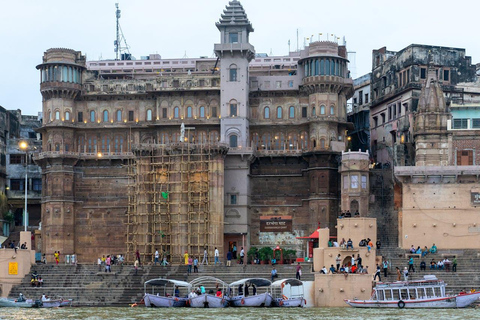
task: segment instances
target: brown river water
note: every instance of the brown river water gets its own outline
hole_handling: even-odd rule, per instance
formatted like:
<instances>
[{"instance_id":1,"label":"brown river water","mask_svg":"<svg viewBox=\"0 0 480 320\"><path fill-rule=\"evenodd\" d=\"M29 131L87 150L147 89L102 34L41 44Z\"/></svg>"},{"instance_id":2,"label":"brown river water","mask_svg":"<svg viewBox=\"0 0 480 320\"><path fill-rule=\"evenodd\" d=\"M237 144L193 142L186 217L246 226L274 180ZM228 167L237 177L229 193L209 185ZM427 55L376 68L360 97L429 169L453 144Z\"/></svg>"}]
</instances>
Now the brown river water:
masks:
<instances>
[{"instance_id":1,"label":"brown river water","mask_svg":"<svg viewBox=\"0 0 480 320\"><path fill-rule=\"evenodd\" d=\"M268 320L293 319L336 319L340 320L361 319L423 319L447 320L480 319L480 310L472 308L462 309L444 309L440 310L426 309L411 310L403 309L365 309L343 308L261 308L236 308L214 309L194 309L186 308L154 309L142 307L130 308L111 307L113 308L73 308L39 309L0 308L0 320L70 319L85 319L89 320L106 319L182 319L204 319L227 320L264 319Z\"/></svg>"}]
</instances>

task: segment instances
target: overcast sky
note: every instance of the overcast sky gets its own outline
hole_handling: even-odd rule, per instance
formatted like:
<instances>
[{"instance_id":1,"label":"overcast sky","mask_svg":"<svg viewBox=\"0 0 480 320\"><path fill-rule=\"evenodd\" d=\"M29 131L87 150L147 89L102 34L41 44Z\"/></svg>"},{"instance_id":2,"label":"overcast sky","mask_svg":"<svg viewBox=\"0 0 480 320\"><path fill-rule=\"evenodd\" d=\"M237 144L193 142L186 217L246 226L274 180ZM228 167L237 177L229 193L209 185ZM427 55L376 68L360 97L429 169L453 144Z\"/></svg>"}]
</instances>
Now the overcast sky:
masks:
<instances>
[{"instance_id":1,"label":"overcast sky","mask_svg":"<svg viewBox=\"0 0 480 320\"><path fill-rule=\"evenodd\" d=\"M390 50L397 51L413 43L465 48L474 63L480 62L480 42L478 38L478 16L480 1L476 0L415 0L392 1L362 0L301 0L297 1L277 0L241 0L255 31L249 38L257 52L285 56L288 52L288 41L290 40L292 52L297 47L296 30L299 29L299 47L303 46L304 38L312 35L318 41L318 34L323 33L321 40L326 40L326 34L334 34L342 39L346 38L348 51L356 51L356 77L369 72L371 68L371 50L386 46ZM82 51L89 60L114 59L113 43L115 35L115 0L63 0L59 1L47 0L0 0L0 105L7 109L21 109L23 114L37 114L41 109L41 96L39 92L39 75L34 66L40 64L44 50L54 47L64 47ZM213 44L219 42L219 33L214 24L219 18L228 0L155 0L119 0L119 5L122 12L120 22L132 54L136 57L158 52L164 58L213 56Z\"/></svg>"}]
</instances>

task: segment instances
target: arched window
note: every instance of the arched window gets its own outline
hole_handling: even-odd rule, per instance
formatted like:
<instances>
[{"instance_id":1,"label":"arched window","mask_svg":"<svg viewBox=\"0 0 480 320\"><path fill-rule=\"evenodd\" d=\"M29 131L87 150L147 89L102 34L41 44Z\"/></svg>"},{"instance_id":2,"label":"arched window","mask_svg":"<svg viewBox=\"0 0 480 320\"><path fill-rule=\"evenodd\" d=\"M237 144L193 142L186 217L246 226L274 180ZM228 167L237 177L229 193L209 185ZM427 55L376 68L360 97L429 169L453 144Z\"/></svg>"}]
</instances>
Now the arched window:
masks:
<instances>
[{"instance_id":1,"label":"arched window","mask_svg":"<svg viewBox=\"0 0 480 320\"><path fill-rule=\"evenodd\" d=\"M116 113L116 120L117 122L121 122L122 120L122 112L121 110L117 110Z\"/></svg>"},{"instance_id":2,"label":"arched window","mask_svg":"<svg viewBox=\"0 0 480 320\"><path fill-rule=\"evenodd\" d=\"M55 120L60 120L60 113L57 109L57 111L55 111Z\"/></svg>"},{"instance_id":3,"label":"arched window","mask_svg":"<svg viewBox=\"0 0 480 320\"><path fill-rule=\"evenodd\" d=\"M277 117L278 119L282 119L283 117L283 110L281 106L277 107Z\"/></svg>"},{"instance_id":4,"label":"arched window","mask_svg":"<svg viewBox=\"0 0 480 320\"><path fill-rule=\"evenodd\" d=\"M271 150L271 137L269 133L265 133L262 137L262 149L267 150Z\"/></svg>"},{"instance_id":5,"label":"arched window","mask_svg":"<svg viewBox=\"0 0 480 320\"><path fill-rule=\"evenodd\" d=\"M325 106L322 105L320 108L320 113L321 115L325 115Z\"/></svg>"},{"instance_id":6,"label":"arched window","mask_svg":"<svg viewBox=\"0 0 480 320\"><path fill-rule=\"evenodd\" d=\"M218 131L211 131L209 135L209 140L211 144L214 144L218 142L219 140L219 136Z\"/></svg>"},{"instance_id":7,"label":"arched window","mask_svg":"<svg viewBox=\"0 0 480 320\"><path fill-rule=\"evenodd\" d=\"M308 149L308 133L306 131L302 131L300 135L300 148L303 149Z\"/></svg>"},{"instance_id":8,"label":"arched window","mask_svg":"<svg viewBox=\"0 0 480 320\"><path fill-rule=\"evenodd\" d=\"M199 112L200 110L200 118L205 118L205 107L203 106L201 106Z\"/></svg>"},{"instance_id":9,"label":"arched window","mask_svg":"<svg viewBox=\"0 0 480 320\"><path fill-rule=\"evenodd\" d=\"M60 151L60 145L61 144L57 143L55 145L55 151Z\"/></svg>"},{"instance_id":10,"label":"arched window","mask_svg":"<svg viewBox=\"0 0 480 320\"><path fill-rule=\"evenodd\" d=\"M295 110L294 106L290 106L289 109L289 118L293 119L294 117L295 119Z\"/></svg>"},{"instance_id":11,"label":"arched window","mask_svg":"<svg viewBox=\"0 0 480 320\"><path fill-rule=\"evenodd\" d=\"M80 153L85 152L85 147L84 142L85 144L84 136L79 136L78 139L78 152Z\"/></svg>"},{"instance_id":12,"label":"arched window","mask_svg":"<svg viewBox=\"0 0 480 320\"><path fill-rule=\"evenodd\" d=\"M65 113L65 120L68 121L70 120L70 113L71 112L67 111Z\"/></svg>"},{"instance_id":13,"label":"arched window","mask_svg":"<svg viewBox=\"0 0 480 320\"><path fill-rule=\"evenodd\" d=\"M238 146L238 139L237 135L233 134L231 136L230 134L229 140L229 144L231 148L237 148Z\"/></svg>"},{"instance_id":14,"label":"arched window","mask_svg":"<svg viewBox=\"0 0 480 320\"><path fill-rule=\"evenodd\" d=\"M274 150L284 150L285 148L285 138L283 133L277 133L274 138Z\"/></svg>"},{"instance_id":15,"label":"arched window","mask_svg":"<svg viewBox=\"0 0 480 320\"><path fill-rule=\"evenodd\" d=\"M252 136L252 140L251 145L253 149L254 147L254 150L258 150L259 148L259 137L258 133L254 133Z\"/></svg>"},{"instance_id":16,"label":"arched window","mask_svg":"<svg viewBox=\"0 0 480 320\"><path fill-rule=\"evenodd\" d=\"M175 107L174 110L174 118L179 118L179 107Z\"/></svg>"},{"instance_id":17,"label":"arched window","mask_svg":"<svg viewBox=\"0 0 480 320\"><path fill-rule=\"evenodd\" d=\"M192 107L190 106L188 107L187 108L187 118L192 118Z\"/></svg>"},{"instance_id":18,"label":"arched window","mask_svg":"<svg viewBox=\"0 0 480 320\"><path fill-rule=\"evenodd\" d=\"M330 107L330 115L334 115L335 113L335 109L333 105L331 106Z\"/></svg>"},{"instance_id":19,"label":"arched window","mask_svg":"<svg viewBox=\"0 0 480 320\"><path fill-rule=\"evenodd\" d=\"M103 122L108 122L109 120L109 115L107 110L104 110L103 113Z\"/></svg>"},{"instance_id":20,"label":"arched window","mask_svg":"<svg viewBox=\"0 0 480 320\"><path fill-rule=\"evenodd\" d=\"M50 122L51 120L51 114L50 110L47 111L46 122Z\"/></svg>"},{"instance_id":21,"label":"arched window","mask_svg":"<svg viewBox=\"0 0 480 320\"><path fill-rule=\"evenodd\" d=\"M234 82L238 81L237 80L237 66L235 64L231 64L229 68L229 81Z\"/></svg>"},{"instance_id":22,"label":"arched window","mask_svg":"<svg viewBox=\"0 0 480 320\"><path fill-rule=\"evenodd\" d=\"M95 122L95 111L91 110L93 111L90 111L90 122L93 122L91 123Z\"/></svg>"},{"instance_id":23,"label":"arched window","mask_svg":"<svg viewBox=\"0 0 480 320\"><path fill-rule=\"evenodd\" d=\"M316 110L315 105L312 109L312 116L316 116Z\"/></svg>"},{"instance_id":24,"label":"arched window","mask_svg":"<svg viewBox=\"0 0 480 320\"><path fill-rule=\"evenodd\" d=\"M102 142L101 148L101 153L110 152L110 137L108 136L103 136L102 139L101 144Z\"/></svg>"},{"instance_id":25,"label":"arched window","mask_svg":"<svg viewBox=\"0 0 480 320\"><path fill-rule=\"evenodd\" d=\"M163 144L168 144L169 142L169 137L168 133L162 132L160 136L160 143Z\"/></svg>"},{"instance_id":26,"label":"arched window","mask_svg":"<svg viewBox=\"0 0 480 320\"><path fill-rule=\"evenodd\" d=\"M236 100L231 100L230 103L230 116L233 117L237 116L237 104Z\"/></svg>"},{"instance_id":27,"label":"arched window","mask_svg":"<svg viewBox=\"0 0 480 320\"><path fill-rule=\"evenodd\" d=\"M291 150L295 150L299 148L298 141L298 137L296 133L293 133L288 136L287 149Z\"/></svg>"},{"instance_id":28,"label":"arched window","mask_svg":"<svg viewBox=\"0 0 480 320\"><path fill-rule=\"evenodd\" d=\"M147 119L145 120L149 121L152 121L152 111L153 110L149 109L147 111Z\"/></svg>"},{"instance_id":29,"label":"arched window","mask_svg":"<svg viewBox=\"0 0 480 320\"><path fill-rule=\"evenodd\" d=\"M264 119L269 119L270 117L270 111L268 106L264 108Z\"/></svg>"},{"instance_id":30,"label":"arched window","mask_svg":"<svg viewBox=\"0 0 480 320\"><path fill-rule=\"evenodd\" d=\"M206 144L207 142L207 135L205 131L201 131L200 133L199 131L198 138L198 143L202 144Z\"/></svg>"},{"instance_id":31,"label":"arched window","mask_svg":"<svg viewBox=\"0 0 480 320\"><path fill-rule=\"evenodd\" d=\"M320 141L320 147L321 149L325 149L326 147L326 140L323 138L321 138Z\"/></svg>"}]
</instances>

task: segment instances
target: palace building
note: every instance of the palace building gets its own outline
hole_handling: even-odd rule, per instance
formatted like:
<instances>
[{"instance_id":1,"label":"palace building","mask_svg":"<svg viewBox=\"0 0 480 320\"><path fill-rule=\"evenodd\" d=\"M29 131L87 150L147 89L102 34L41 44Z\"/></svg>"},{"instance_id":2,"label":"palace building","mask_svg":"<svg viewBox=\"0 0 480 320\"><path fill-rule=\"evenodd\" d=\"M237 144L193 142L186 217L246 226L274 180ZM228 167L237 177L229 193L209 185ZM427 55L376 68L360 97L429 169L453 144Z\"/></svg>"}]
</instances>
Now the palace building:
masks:
<instances>
[{"instance_id":1,"label":"palace building","mask_svg":"<svg viewBox=\"0 0 480 320\"><path fill-rule=\"evenodd\" d=\"M339 211L350 209L350 202L342 199L339 168L342 163L342 152L348 148L347 131L354 127L347 121L346 104L353 94L353 82L349 75L346 45L326 41L312 42L302 50L285 56L256 55L254 46L248 40L254 30L240 2L235 0L229 2L216 25L221 39L214 46L215 58L164 59L155 54L136 60L115 60L87 61L80 51L60 48L47 49L38 68L41 76L40 90L43 98L42 151L34 159L42 168L42 251L48 255L58 250L64 254L77 254L79 261L94 261L103 254L126 254L127 261L132 261L137 250L146 261L150 261L156 249L167 251L172 262L180 262L185 251L200 256L205 246L212 257L216 246L223 257L232 247L273 246L296 250L299 256L306 254L303 241L295 238L310 234L320 225L333 231ZM349 187L349 194L362 194L363 182ZM353 201L363 216L367 207Z\"/></svg>"}]
</instances>

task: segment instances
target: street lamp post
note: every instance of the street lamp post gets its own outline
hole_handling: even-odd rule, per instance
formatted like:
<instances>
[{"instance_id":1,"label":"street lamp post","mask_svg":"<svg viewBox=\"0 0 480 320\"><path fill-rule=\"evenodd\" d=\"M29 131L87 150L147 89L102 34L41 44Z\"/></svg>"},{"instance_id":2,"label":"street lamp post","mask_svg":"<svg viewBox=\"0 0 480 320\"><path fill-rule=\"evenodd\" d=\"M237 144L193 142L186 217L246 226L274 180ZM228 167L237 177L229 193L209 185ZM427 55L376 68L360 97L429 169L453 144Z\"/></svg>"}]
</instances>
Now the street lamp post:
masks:
<instances>
[{"instance_id":1,"label":"street lamp post","mask_svg":"<svg viewBox=\"0 0 480 320\"><path fill-rule=\"evenodd\" d=\"M24 216L24 231L27 231L28 219L27 203L28 179L28 143L25 141L21 141L19 144L19 148L24 151L25 151L25 183L24 187L25 193Z\"/></svg>"}]
</instances>

